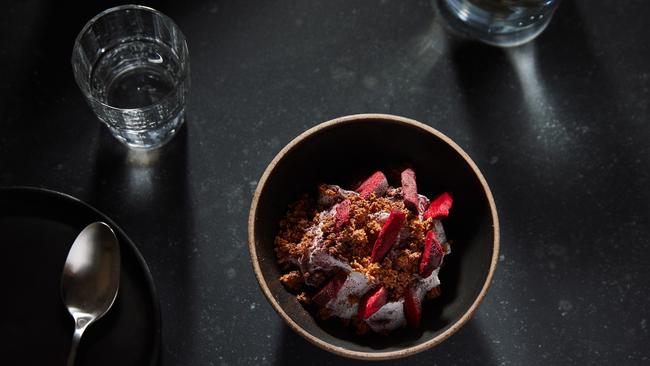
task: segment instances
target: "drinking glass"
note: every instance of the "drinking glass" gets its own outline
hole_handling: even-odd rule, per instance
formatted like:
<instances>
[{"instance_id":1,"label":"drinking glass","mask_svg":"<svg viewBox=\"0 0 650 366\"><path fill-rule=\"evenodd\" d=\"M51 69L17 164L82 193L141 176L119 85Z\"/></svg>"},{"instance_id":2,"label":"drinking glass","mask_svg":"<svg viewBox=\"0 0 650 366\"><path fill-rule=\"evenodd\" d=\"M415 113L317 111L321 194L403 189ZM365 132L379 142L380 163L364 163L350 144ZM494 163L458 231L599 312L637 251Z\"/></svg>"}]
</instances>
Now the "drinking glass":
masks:
<instances>
[{"instance_id":1,"label":"drinking glass","mask_svg":"<svg viewBox=\"0 0 650 366\"><path fill-rule=\"evenodd\" d=\"M82 29L75 42L72 55L72 65L75 79L92 110L118 140L135 149L151 149L161 146L170 140L184 123L186 102L188 97L190 84L189 54L184 36L175 23L168 17L152 8L135 5L125 5L106 10L92 18Z\"/></svg>"},{"instance_id":2,"label":"drinking glass","mask_svg":"<svg viewBox=\"0 0 650 366\"><path fill-rule=\"evenodd\" d=\"M559 0L436 0L441 14L452 28L464 35L484 42L493 45L505 47L517 46L528 42L536 37L545 29L558 5Z\"/></svg>"}]
</instances>

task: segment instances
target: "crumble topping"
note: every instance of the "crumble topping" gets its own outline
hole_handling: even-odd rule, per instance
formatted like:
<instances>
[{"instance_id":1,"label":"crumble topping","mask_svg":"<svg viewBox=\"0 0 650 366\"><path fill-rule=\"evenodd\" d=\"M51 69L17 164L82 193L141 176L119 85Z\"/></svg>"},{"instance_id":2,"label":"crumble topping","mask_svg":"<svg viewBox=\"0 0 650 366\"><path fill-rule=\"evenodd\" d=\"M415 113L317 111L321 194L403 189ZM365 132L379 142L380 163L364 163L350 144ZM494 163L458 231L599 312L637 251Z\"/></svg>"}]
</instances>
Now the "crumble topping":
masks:
<instances>
[{"instance_id":1,"label":"crumble topping","mask_svg":"<svg viewBox=\"0 0 650 366\"><path fill-rule=\"evenodd\" d=\"M438 298L441 294L438 273L444 257L451 249L440 220L448 216L453 200L450 192L444 192L431 201L425 196L418 194L415 172L408 168L401 172L401 187L396 188L389 186L386 176L380 171L375 172L354 191L348 191L338 186L321 184L315 199L305 195L289 206L286 216L280 221L280 229L275 239L275 250L278 262L284 273L279 279L286 288L297 295L298 301L315 309L320 319L337 318L345 325L352 325L360 335L371 330L384 335L406 324L414 328L420 327L423 300Z\"/></svg>"},{"instance_id":2,"label":"crumble topping","mask_svg":"<svg viewBox=\"0 0 650 366\"><path fill-rule=\"evenodd\" d=\"M320 201L329 205L324 205L305 196L290 206L285 219L280 222L280 231L275 240L278 262L286 269L292 268L292 259L306 253L314 238L314 233L307 229L320 224L323 239L322 247L326 249L327 253L344 262L349 263L353 270L365 274L371 283L383 285L389 290L389 299L394 300L400 298L406 289L418 279L413 274L417 272L426 232L433 228L431 218L421 222L418 216L406 208L401 200L394 200L401 196L400 188L389 191L386 197L379 197L372 192L365 200L354 194L343 195L326 185L319 185ZM373 244L381 230L385 216L381 214L398 209L408 217L405 226L408 231L408 238L404 246L396 249L379 263L373 263L369 260ZM339 231L336 231L334 216L330 216L321 221L319 212L325 209L332 204L340 202L346 199L350 200L350 216L348 224ZM281 277L281 282L296 293L305 281L304 276L314 276L308 273L303 274L294 270Z\"/></svg>"}]
</instances>

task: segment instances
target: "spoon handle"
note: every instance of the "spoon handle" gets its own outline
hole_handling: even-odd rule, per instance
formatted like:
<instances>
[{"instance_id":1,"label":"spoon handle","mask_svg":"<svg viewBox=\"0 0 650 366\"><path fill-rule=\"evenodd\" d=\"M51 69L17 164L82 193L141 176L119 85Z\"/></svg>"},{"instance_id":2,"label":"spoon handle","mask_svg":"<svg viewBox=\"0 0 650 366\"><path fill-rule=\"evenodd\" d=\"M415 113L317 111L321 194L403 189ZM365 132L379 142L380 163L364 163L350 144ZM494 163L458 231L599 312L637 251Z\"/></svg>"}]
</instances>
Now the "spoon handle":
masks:
<instances>
[{"instance_id":1,"label":"spoon handle","mask_svg":"<svg viewBox=\"0 0 650 366\"><path fill-rule=\"evenodd\" d=\"M85 319L81 318L75 322L75 330L73 336L68 358L66 365L69 366L74 366L78 347L83 333L87 327L88 323Z\"/></svg>"}]
</instances>

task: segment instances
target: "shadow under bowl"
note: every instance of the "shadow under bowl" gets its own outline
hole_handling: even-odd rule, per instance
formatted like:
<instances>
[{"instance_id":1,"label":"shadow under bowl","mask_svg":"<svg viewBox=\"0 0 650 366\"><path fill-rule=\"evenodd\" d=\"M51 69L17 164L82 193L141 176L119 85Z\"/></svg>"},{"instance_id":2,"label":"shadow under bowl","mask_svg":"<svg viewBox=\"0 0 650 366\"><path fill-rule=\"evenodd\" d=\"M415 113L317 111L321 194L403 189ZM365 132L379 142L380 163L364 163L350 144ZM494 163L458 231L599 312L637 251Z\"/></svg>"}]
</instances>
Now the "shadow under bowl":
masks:
<instances>
[{"instance_id":1,"label":"shadow under bowl","mask_svg":"<svg viewBox=\"0 0 650 366\"><path fill-rule=\"evenodd\" d=\"M280 151L267 168L259 182L251 206L248 226L249 248L254 270L262 291L273 307L292 329L316 346L343 356L368 360L391 359L405 357L435 346L455 332L472 316L486 294L497 263L499 244L499 229L495 203L489 188L478 168L465 152L446 136L427 125L402 117L377 114L364 114L338 118L313 127L296 138ZM423 304L422 323L420 329L402 328L386 336L373 334L357 335L352 328L343 327L338 321L322 321L300 304L295 295L286 290L278 279L283 273L276 260L273 241L279 230L279 222L286 213L289 204L296 201L305 193L315 195L319 183L337 184L345 188L354 186L376 170L383 170L392 186L400 186L399 173L407 165L416 171L418 192L432 198L444 191L452 192L455 204L444 224L447 236L451 243L452 253L446 257L440 272L442 296Z\"/></svg>"}]
</instances>

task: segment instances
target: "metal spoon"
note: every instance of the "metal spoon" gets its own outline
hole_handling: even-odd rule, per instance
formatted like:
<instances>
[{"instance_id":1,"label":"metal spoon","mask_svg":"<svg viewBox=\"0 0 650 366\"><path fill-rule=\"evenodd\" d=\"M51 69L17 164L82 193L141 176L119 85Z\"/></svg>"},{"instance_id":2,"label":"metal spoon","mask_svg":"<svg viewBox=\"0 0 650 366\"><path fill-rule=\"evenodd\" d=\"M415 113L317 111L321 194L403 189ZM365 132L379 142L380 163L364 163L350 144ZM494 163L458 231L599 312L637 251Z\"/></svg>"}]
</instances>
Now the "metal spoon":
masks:
<instances>
[{"instance_id":1,"label":"metal spoon","mask_svg":"<svg viewBox=\"0 0 650 366\"><path fill-rule=\"evenodd\" d=\"M118 293L120 273L120 251L117 239L114 233L108 225L102 222L95 222L84 228L75 240L69 252L65 263L61 280L61 291L63 301L75 321L75 329L67 364L69 366L74 366L77 349L82 335L89 325L103 316L111 307Z\"/></svg>"}]
</instances>

